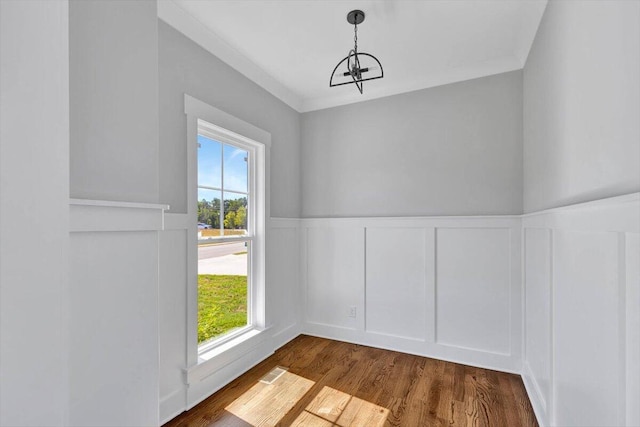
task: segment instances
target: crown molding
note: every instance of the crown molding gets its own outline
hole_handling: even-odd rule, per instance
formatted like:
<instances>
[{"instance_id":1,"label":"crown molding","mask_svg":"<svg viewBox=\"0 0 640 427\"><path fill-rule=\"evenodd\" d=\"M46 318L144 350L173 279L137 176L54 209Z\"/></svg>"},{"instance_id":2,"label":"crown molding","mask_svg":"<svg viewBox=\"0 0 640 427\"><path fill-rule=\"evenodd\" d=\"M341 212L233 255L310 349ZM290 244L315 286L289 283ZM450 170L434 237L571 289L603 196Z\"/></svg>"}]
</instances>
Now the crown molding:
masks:
<instances>
[{"instance_id":1,"label":"crown molding","mask_svg":"<svg viewBox=\"0 0 640 427\"><path fill-rule=\"evenodd\" d=\"M522 52L516 56L489 61L469 67L445 69L437 73L426 74L412 81L376 88L374 84L366 85L364 95L356 92L347 94L343 93L315 98L302 98L226 42L195 17L190 14L172 0L158 0L158 17L215 56L260 86L298 112L302 113L345 105L386 97L503 73L523 69L527 52ZM537 26L527 31L527 38L534 36Z\"/></svg>"},{"instance_id":2,"label":"crown molding","mask_svg":"<svg viewBox=\"0 0 640 427\"><path fill-rule=\"evenodd\" d=\"M288 88L228 44L196 18L187 12L172 0L157 0L157 13L159 18L177 30L227 64L263 88L298 112L301 110L302 100Z\"/></svg>"},{"instance_id":3,"label":"crown molding","mask_svg":"<svg viewBox=\"0 0 640 427\"><path fill-rule=\"evenodd\" d=\"M427 74L413 81L377 89L372 84L367 86L365 82L365 92L361 96L355 89L353 94L307 99L303 100L301 112L308 112L323 109L391 96L415 91L474 79L522 69L523 65L520 59L514 57L487 62L470 67L447 69L439 73Z\"/></svg>"}]
</instances>

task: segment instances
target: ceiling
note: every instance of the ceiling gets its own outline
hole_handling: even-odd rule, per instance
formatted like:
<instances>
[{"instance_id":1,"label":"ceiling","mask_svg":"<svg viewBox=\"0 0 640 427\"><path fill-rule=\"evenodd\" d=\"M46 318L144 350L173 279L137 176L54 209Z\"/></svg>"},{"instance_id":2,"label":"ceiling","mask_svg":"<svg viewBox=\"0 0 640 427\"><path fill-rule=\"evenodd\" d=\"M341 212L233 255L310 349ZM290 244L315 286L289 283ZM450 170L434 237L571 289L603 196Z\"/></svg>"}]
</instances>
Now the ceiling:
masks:
<instances>
[{"instance_id":1,"label":"ceiling","mask_svg":"<svg viewBox=\"0 0 640 427\"><path fill-rule=\"evenodd\" d=\"M265 0L258 1L239 0L158 0L158 16L233 67L300 112L315 110L406 92L523 68L546 4L546 0ZM347 23L346 15L352 8L365 11L366 19L358 28L358 51L374 54L383 65L385 78L364 83L364 96L352 85L329 88L331 71L353 46L353 26Z\"/></svg>"}]
</instances>

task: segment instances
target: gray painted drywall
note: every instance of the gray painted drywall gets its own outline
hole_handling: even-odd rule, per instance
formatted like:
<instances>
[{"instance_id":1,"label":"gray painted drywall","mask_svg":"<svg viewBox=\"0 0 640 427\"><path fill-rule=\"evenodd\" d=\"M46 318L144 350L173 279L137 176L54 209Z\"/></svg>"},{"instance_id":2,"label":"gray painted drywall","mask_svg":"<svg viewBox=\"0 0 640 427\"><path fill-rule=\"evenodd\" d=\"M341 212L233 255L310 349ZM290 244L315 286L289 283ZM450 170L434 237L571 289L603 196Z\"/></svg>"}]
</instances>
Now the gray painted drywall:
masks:
<instances>
[{"instance_id":1,"label":"gray painted drywall","mask_svg":"<svg viewBox=\"0 0 640 427\"><path fill-rule=\"evenodd\" d=\"M186 93L228 113L271 133L272 138L271 157L271 201L270 205L271 217L300 217L300 118L297 112L165 23L160 20L159 25L160 126L160 200L171 205L171 212L186 212L187 196L186 123L183 98Z\"/></svg>"},{"instance_id":2,"label":"gray painted drywall","mask_svg":"<svg viewBox=\"0 0 640 427\"><path fill-rule=\"evenodd\" d=\"M143 0L131 2L102 0L90 1L72 0L69 5L70 35L70 102L71 122L70 187L71 196L77 198L115 200L153 203L158 201L158 112L157 5L155 0Z\"/></svg>"},{"instance_id":3,"label":"gray painted drywall","mask_svg":"<svg viewBox=\"0 0 640 427\"><path fill-rule=\"evenodd\" d=\"M529 212L640 191L640 51L637 44L640 39L640 2L634 1L549 1L524 69L524 211Z\"/></svg>"},{"instance_id":4,"label":"gray painted drywall","mask_svg":"<svg viewBox=\"0 0 640 427\"><path fill-rule=\"evenodd\" d=\"M522 210L522 73L516 71L355 104L306 113L302 115L302 217L316 217L519 214Z\"/></svg>"}]
</instances>

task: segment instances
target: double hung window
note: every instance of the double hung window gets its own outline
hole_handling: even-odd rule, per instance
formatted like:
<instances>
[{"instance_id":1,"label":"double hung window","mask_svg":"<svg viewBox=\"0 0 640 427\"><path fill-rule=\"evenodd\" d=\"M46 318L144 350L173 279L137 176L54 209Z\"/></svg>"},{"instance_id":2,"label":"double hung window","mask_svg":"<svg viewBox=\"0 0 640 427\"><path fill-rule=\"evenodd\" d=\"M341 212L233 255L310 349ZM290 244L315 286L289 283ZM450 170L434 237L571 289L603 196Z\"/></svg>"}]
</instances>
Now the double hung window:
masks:
<instances>
[{"instance_id":1,"label":"double hung window","mask_svg":"<svg viewBox=\"0 0 640 427\"><path fill-rule=\"evenodd\" d=\"M259 296L264 283L264 272L258 261L264 258L262 246L256 243L263 238L264 216L264 185L259 170L264 161L264 145L199 119L197 125L197 320L198 349L201 353L260 325L260 306L265 304Z\"/></svg>"}]
</instances>

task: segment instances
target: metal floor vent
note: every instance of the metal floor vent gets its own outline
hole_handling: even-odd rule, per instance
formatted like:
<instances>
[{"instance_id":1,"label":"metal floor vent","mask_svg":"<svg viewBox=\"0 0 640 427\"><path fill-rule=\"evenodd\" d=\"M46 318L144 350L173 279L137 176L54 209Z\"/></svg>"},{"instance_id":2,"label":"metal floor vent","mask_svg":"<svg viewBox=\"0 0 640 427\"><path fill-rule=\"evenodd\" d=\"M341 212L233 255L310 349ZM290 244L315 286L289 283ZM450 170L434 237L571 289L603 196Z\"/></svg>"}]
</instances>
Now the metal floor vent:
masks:
<instances>
[{"instance_id":1,"label":"metal floor vent","mask_svg":"<svg viewBox=\"0 0 640 427\"><path fill-rule=\"evenodd\" d=\"M267 384L272 384L286 372L287 372L287 368L277 366L274 368L262 378L261 377L260 382Z\"/></svg>"}]
</instances>

